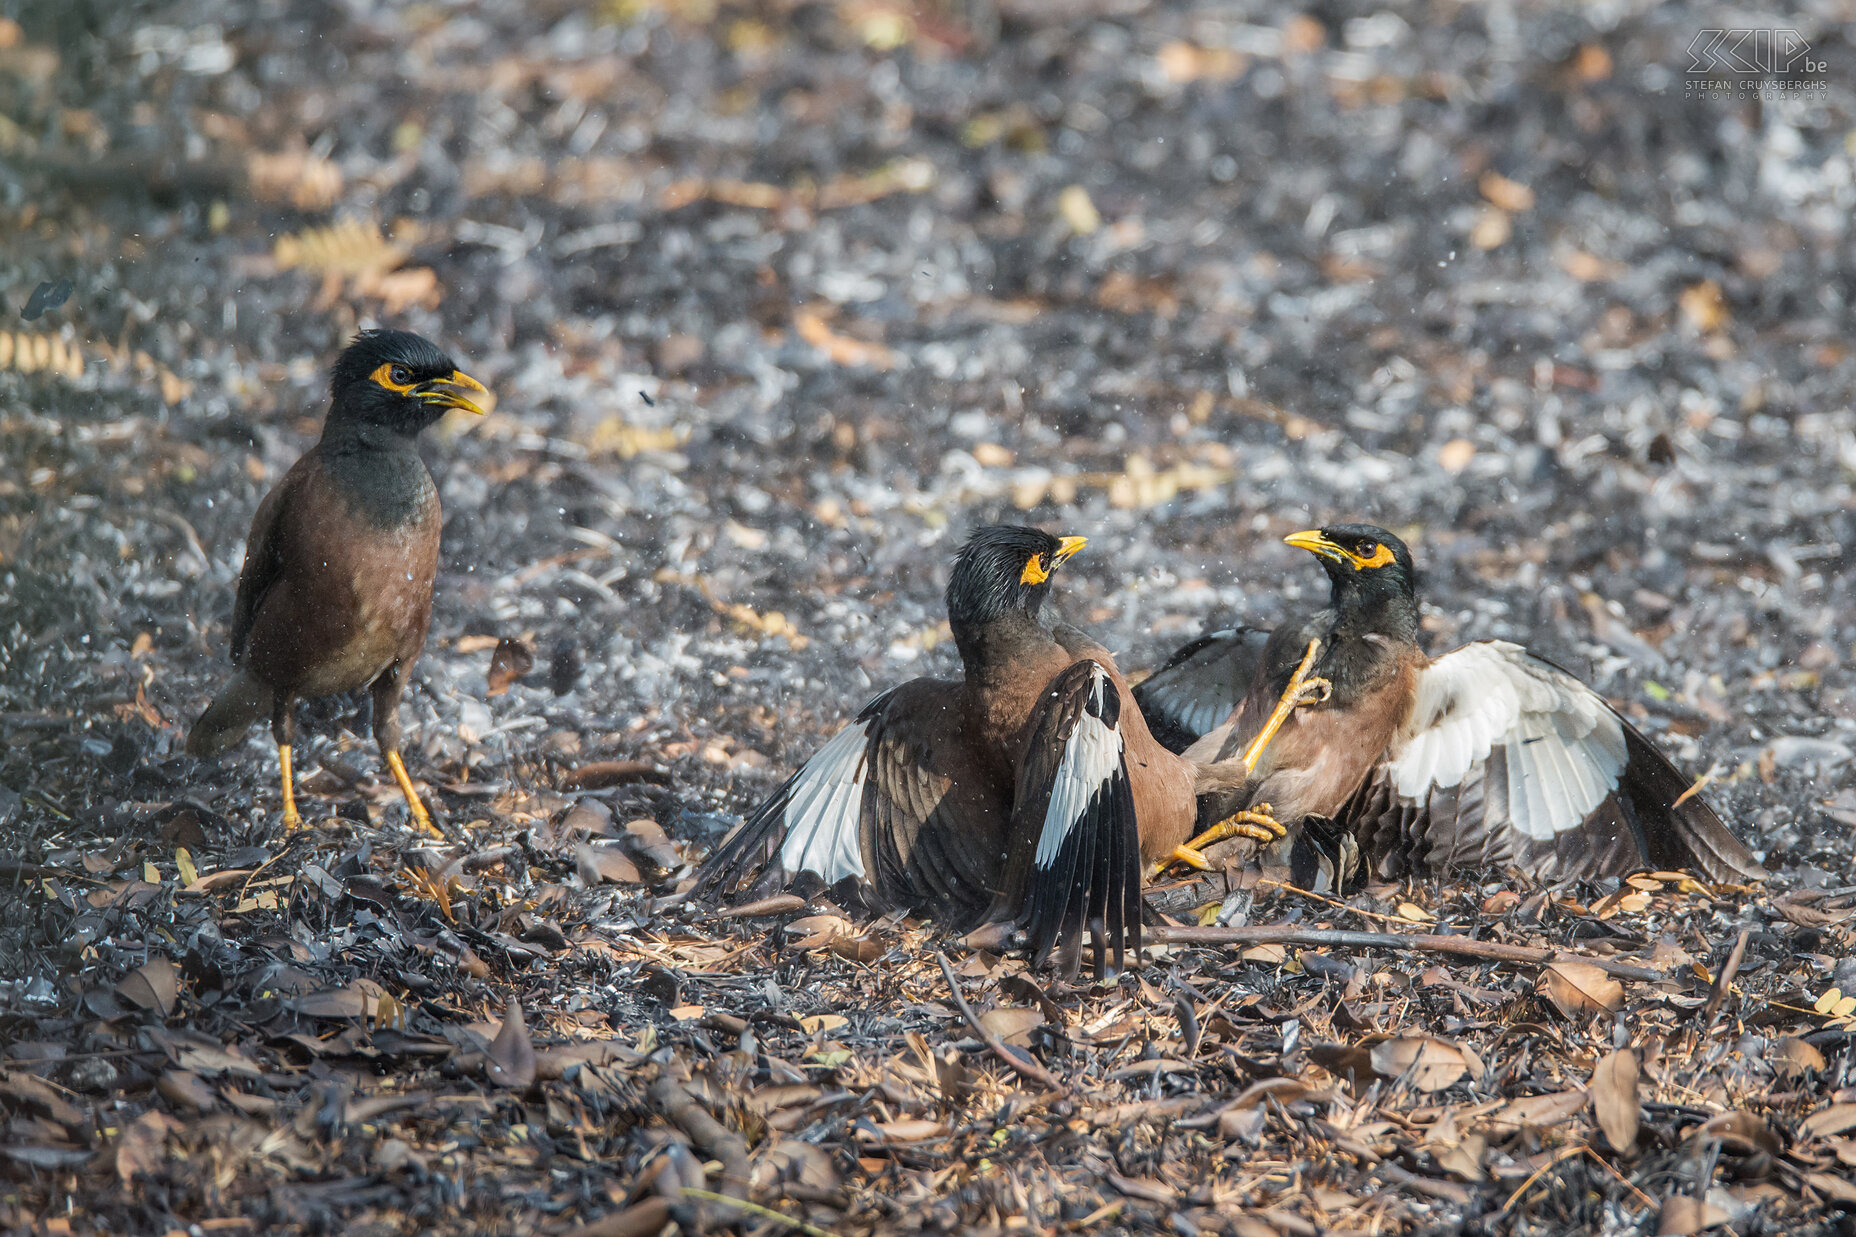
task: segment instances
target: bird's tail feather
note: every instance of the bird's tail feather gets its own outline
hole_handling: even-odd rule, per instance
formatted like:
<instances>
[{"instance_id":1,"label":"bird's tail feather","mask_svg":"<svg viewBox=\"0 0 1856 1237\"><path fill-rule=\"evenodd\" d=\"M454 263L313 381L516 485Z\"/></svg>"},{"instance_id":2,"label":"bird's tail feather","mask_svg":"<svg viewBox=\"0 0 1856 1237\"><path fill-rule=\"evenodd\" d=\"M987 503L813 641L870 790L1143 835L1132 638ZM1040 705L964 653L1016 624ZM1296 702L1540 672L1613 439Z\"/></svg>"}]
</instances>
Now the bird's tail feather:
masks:
<instances>
[{"instance_id":1,"label":"bird's tail feather","mask_svg":"<svg viewBox=\"0 0 1856 1237\"><path fill-rule=\"evenodd\" d=\"M193 726L187 738L187 750L192 756L203 757L215 755L240 740L254 723L269 716L273 708L274 692L271 687L242 670L229 683Z\"/></svg>"}]
</instances>

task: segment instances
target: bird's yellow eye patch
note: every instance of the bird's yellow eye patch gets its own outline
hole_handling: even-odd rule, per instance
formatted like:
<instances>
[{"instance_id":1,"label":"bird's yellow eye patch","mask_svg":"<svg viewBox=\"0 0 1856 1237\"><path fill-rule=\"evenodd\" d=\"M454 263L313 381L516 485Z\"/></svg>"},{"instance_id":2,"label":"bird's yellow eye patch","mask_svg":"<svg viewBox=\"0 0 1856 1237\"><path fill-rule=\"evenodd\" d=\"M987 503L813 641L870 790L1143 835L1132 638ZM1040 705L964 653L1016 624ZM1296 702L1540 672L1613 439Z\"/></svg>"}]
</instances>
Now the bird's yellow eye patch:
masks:
<instances>
[{"instance_id":1,"label":"bird's yellow eye patch","mask_svg":"<svg viewBox=\"0 0 1856 1237\"><path fill-rule=\"evenodd\" d=\"M1042 553L1031 556L1021 573L1021 584L1036 585L1045 582L1053 571L1085 546L1088 539L1078 536L1061 538L1057 550L1052 554Z\"/></svg>"},{"instance_id":2,"label":"bird's yellow eye patch","mask_svg":"<svg viewBox=\"0 0 1856 1237\"><path fill-rule=\"evenodd\" d=\"M1348 551L1348 557L1354 567L1359 570L1381 567L1393 563L1396 557L1388 545L1381 543L1376 545L1371 555L1365 557Z\"/></svg>"},{"instance_id":3,"label":"bird's yellow eye patch","mask_svg":"<svg viewBox=\"0 0 1856 1237\"><path fill-rule=\"evenodd\" d=\"M1021 583L1028 585L1035 585L1043 583L1049 578L1050 570L1045 564L1045 554L1036 554L1029 558L1021 574Z\"/></svg>"},{"instance_id":4,"label":"bird's yellow eye patch","mask_svg":"<svg viewBox=\"0 0 1856 1237\"><path fill-rule=\"evenodd\" d=\"M372 381L389 390L402 394L410 392L413 386L412 376L405 366L393 363L386 363L378 367L370 376Z\"/></svg>"}]
</instances>

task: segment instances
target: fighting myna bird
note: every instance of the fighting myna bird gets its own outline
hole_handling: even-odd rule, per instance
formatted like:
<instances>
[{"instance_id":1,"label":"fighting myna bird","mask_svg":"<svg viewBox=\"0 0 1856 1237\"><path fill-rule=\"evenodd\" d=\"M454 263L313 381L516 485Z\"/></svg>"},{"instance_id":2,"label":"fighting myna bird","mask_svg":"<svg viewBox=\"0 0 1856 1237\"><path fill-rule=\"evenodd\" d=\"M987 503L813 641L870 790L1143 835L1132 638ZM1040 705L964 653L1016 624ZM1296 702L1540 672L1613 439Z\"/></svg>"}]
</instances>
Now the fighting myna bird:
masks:
<instances>
[{"instance_id":1,"label":"fighting myna bird","mask_svg":"<svg viewBox=\"0 0 1856 1237\"><path fill-rule=\"evenodd\" d=\"M991 525L975 532L958 553L946 592L947 613L965 673L960 681L919 678L880 694L780 787L702 866L694 886L695 897L761 898L809 873L827 887L846 879L872 908L922 910L958 932L996 921L1021 927L1037 965L1056 951L1063 972L1076 973L1085 926L1095 935L1097 974L1112 950L1117 969L1140 942L1141 861L1167 857L1185 839L1194 819L1193 768L1154 740L1110 654L1081 631L1040 617L1054 572L1085 543L1025 527Z\"/></svg>"},{"instance_id":2,"label":"fighting myna bird","mask_svg":"<svg viewBox=\"0 0 1856 1237\"><path fill-rule=\"evenodd\" d=\"M1514 865L1544 879L1615 877L1641 868L1689 868L1717 881L1765 874L1678 770L1595 692L1562 669L1510 642L1479 640L1432 660L1418 646L1419 613L1410 551L1396 536L1376 526L1351 524L1295 533L1286 542L1317 555L1332 583L1328 608L1275 630L1260 648L1248 633L1223 633L1186 647L1140 687L1142 704L1186 734L1222 710L1227 716L1183 751L1203 764L1201 818L1214 821L1235 807L1262 807L1290 829L1306 824L1291 850L1291 865L1311 881L1319 870L1337 889L1359 874L1390 880L1408 872ZM1300 704L1250 770L1237 759L1269 717L1279 712L1300 668Z\"/></svg>"},{"instance_id":3,"label":"fighting myna bird","mask_svg":"<svg viewBox=\"0 0 1856 1237\"><path fill-rule=\"evenodd\" d=\"M191 729L187 747L194 756L212 756L239 740L254 722L269 717L280 760L284 824L293 830L301 825L292 790L293 700L371 688L374 736L420 830L437 833L401 761L399 701L429 627L442 517L437 489L415 446L417 435L454 408L482 415L488 392L429 340L402 331L372 330L360 333L335 363L331 381L332 402L321 438L260 502L251 525L232 618L231 657L239 671Z\"/></svg>"}]
</instances>

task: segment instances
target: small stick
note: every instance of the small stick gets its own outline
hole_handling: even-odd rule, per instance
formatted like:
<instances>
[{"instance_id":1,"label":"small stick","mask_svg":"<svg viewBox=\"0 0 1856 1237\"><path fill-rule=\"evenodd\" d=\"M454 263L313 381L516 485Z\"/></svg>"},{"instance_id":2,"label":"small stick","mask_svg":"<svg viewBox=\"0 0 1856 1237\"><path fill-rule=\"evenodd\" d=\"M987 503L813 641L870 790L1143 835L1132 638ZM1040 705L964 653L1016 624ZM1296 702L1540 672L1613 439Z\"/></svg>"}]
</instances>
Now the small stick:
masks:
<instances>
[{"instance_id":1,"label":"small stick","mask_svg":"<svg viewBox=\"0 0 1856 1237\"><path fill-rule=\"evenodd\" d=\"M1706 1025L1712 1027L1732 983L1743 961L1751 930L1743 928L1715 980L1709 999L1702 1012Z\"/></svg>"},{"instance_id":2,"label":"small stick","mask_svg":"<svg viewBox=\"0 0 1856 1237\"><path fill-rule=\"evenodd\" d=\"M1033 1059L1027 1057L1022 1059L1010 1050L998 1035L983 1025L963 995L953 970L944 953L937 951L936 956L959 1010L975 1033L984 1041L993 1054L1023 1077L1050 1090L1067 1093L1068 1087Z\"/></svg>"},{"instance_id":3,"label":"small stick","mask_svg":"<svg viewBox=\"0 0 1856 1237\"><path fill-rule=\"evenodd\" d=\"M1571 951L1513 945L1454 936L1316 929L1278 923L1237 927L1207 927L1160 925L1148 930L1159 942L1185 945L1272 944L1444 953L1496 961L1538 965L1561 961L1579 961L1589 963L1617 978L1652 982L1663 977L1655 970Z\"/></svg>"},{"instance_id":4,"label":"small stick","mask_svg":"<svg viewBox=\"0 0 1856 1237\"><path fill-rule=\"evenodd\" d=\"M811 1237L839 1237L830 1230L818 1227L770 1208L706 1190L685 1186L680 1189L683 1196L724 1204L763 1219L776 1222Z\"/></svg>"}]
</instances>

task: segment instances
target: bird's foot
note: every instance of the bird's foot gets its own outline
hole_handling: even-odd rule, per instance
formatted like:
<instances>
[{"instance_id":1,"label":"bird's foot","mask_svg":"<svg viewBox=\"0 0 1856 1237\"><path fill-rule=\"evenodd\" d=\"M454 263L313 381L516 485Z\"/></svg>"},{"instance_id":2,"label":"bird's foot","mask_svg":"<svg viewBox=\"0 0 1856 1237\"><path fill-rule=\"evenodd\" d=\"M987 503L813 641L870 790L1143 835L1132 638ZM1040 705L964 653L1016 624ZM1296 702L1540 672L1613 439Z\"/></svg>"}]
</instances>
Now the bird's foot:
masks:
<instances>
[{"instance_id":1,"label":"bird's foot","mask_svg":"<svg viewBox=\"0 0 1856 1237\"><path fill-rule=\"evenodd\" d=\"M285 805L282 817L283 830L287 833L292 833L304 829L304 821L293 803Z\"/></svg>"},{"instance_id":2,"label":"bird's foot","mask_svg":"<svg viewBox=\"0 0 1856 1237\"><path fill-rule=\"evenodd\" d=\"M1259 804L1233 814L1184 844L1175 848L1158 866L1155 874L1176 861L1203 871L1213 870L1214 866L1202 853L1208 847L1233 837L1245 837L1262 844L1271 844L1286 836L1288 830L1274 818L1269 804Z\"/></svg>"}]
</instances>

